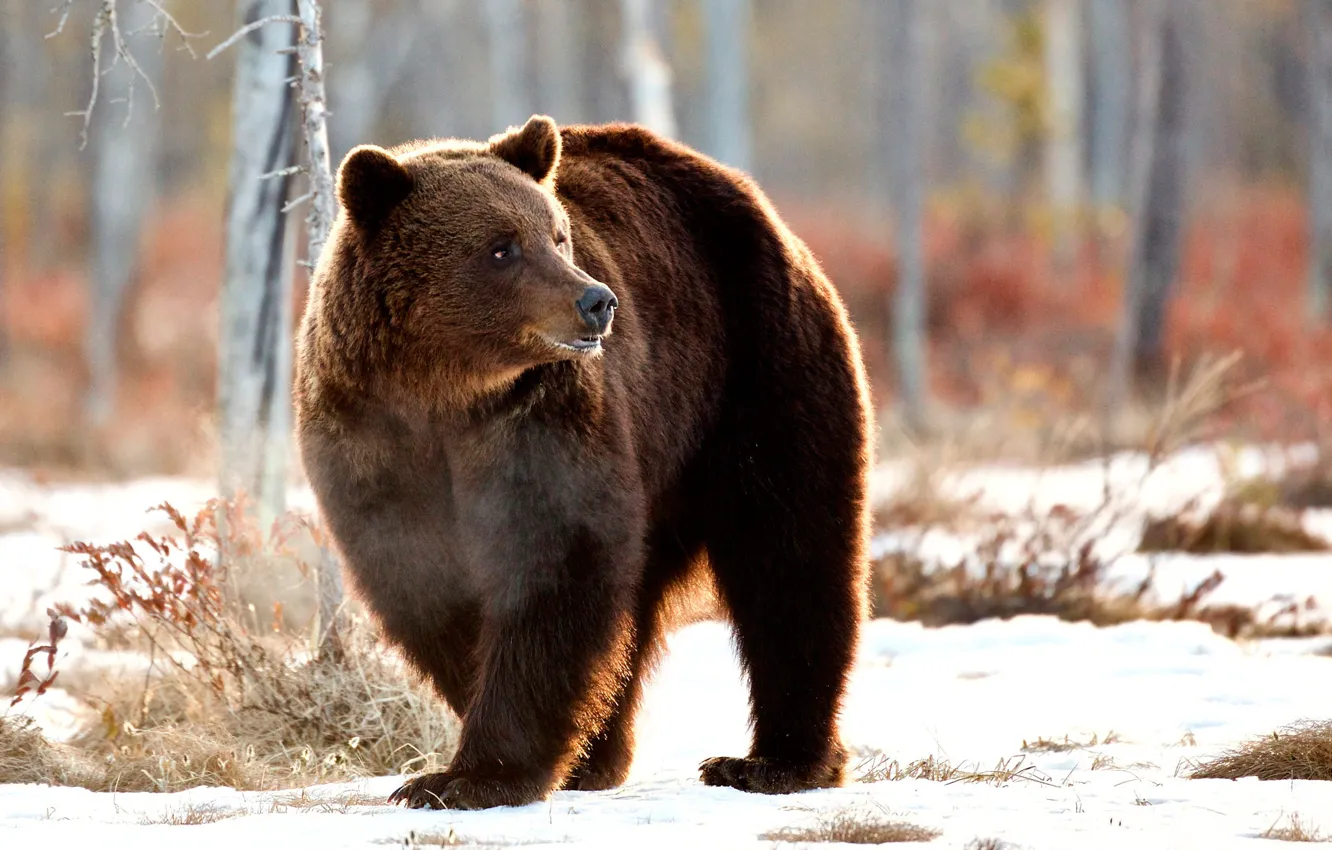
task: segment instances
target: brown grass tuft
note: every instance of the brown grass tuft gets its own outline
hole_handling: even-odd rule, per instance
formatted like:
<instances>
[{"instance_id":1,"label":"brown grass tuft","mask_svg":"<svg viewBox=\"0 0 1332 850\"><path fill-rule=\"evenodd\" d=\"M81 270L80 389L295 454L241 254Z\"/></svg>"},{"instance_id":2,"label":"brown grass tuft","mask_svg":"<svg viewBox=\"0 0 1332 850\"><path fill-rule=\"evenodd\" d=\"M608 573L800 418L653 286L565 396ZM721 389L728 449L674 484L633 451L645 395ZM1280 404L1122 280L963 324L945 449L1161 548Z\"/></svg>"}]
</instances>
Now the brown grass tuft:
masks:
<instances>
[{"instance_id":1,"label":"brown grass tuft","mask_svg":"<svg viewBox=\"0 0 1332 850\"><path fill-rule=\"evenodd\" d=\"M49 742L30 718L23 716L0 716L0 785L23 784L83 785L92 779L92 767L68 748Z\"/></svg>"},{"instance_id":2,"label":"brown grass tuft","mask_svg":"<svg viewBox=\"0 0 1332 850\"><path fill-rule=\"evenodd\" d=\"M1289 816L1285 825L1279 825L1279 820L1259 836L1265 839L1292 842L1305 842L1314 843L1332 841L1330 838L1325 838L1317 828L1303 821L1298 812L1293 812Z\"/></svg>"},{"instance_id":3,"label":"brown grass tuft","mask_svg":"<svg viewBox=\"0 0 1332 850\"><path fill-rule=\"evenodd\" d=\"M170 809L160 816L156 817L146 816L140 820L140 825L172 825L181 826L210 824L244 815L246 811L235 809L225 809L209 804L191 805L177 809Z\"/></svg>"},{"instance_id":4,"label":"brown grass tuft","mask_svg":"<svg viewBox=\"0 0 1332 850\"><path fill-rule=\"evenodd\" d=\"M786 843L834 843L872 845L931 841L941 835L942 831L903 821L888 821L854 809L845 809L834 812L819 814L815 825L807 827L789 827L762 834L762 840Z\"/></svg>"},{"instance_id":5,"label":"brown grass tuft","mask_svg":"<svg viewBox=\"0 0 1332 850\"><path fill-rule=\"evenodd\" d=\"M1001 760L991 770L974 770L964 764L954 765L946 760L936 759L933 755L904 764L881 752L875 751L864 754L853 771L858 774L857 781L865 783L874 783L888 781L919 780L943 782L986 783L1000 786L1016 779L1033 781L1043 784L1049 784L1049 779L1032 765L1026 764L1026 756L1017 756Z\"/></svg>"},{"instance_id":6,"label":"brown grass tuft","mask_svg":"<svg viewBox=\"0 0 1332 850\"><path fill-rule=\"evenodd\" d=\"M1332 781L1332 721L1320 722L1306 721L1289 726L1263 737L1252 740L1194 769L1190 774L1191 779L1236 779L1244 777L1255 777L1261 780L1307 780Z\"/></svg>"},{"instance_id":7,"label":"brown grass tuft","mask_svg":"<svg viewBox=\"0 0 1332 850\"><path fill-rule=\"evenodd\" d=\"M1205 516L1199 517L1183 512L1148 520L1138 550L1145 553L1184 552L1196 554L1235 553L1245 554L1323 552L1332 548L1328 541L1305 530L1299 513L1277 506L1262 505L1236 498L1227 498Z\"/></svg>"},{"instance_id":8,"label":"brown grass tuft","mask_svg":"<svg viewBox=\"0 0 1332 850\"><path fill-rule=\"evenodd\" d=\"M1120 743L1122 739L1113 731L1109 731L1103 739L1094 733L1087 741L1078 741L1071 739L1066 735L1062 739L1050 739L1039 737L1032 741L1023 740L1021 750L1028 753L1063 753L1096 746Z\"/></svg>"},{"instance_id":9,"label":"brown grass tuft","mask_svg":"<svg viewBox=\"0 0 1332 850\"><path fill-rule=\"evenodd\" d=\"M271 624L258 624L256 614L229 597L227 571L215 559L218 549L248 554L281 547L280 530L264 540L232 506L213 504L191 520L165 504L161 508L178 532L173 536L139 535L135 540L100 546L78 543L68 549L82 556L103 595L79 609L58 605L58 614L87 624L96 633L115 631L152 660L148 677L122 680L112 690L89 695L100 714L70 748L83 761L80 770L39 769L32 781L82 785L96 790L173 791L201 785L266 790L433 768L448 756L456 742L457 722L433 695L415 682L394 654L377 642L366 621L352 619L344 636L346 651L342 658L308 658L309 633L288 632L276 610ZM224 511L227 539L219 540L219 519Z\"/></svg>"}]
</instances>

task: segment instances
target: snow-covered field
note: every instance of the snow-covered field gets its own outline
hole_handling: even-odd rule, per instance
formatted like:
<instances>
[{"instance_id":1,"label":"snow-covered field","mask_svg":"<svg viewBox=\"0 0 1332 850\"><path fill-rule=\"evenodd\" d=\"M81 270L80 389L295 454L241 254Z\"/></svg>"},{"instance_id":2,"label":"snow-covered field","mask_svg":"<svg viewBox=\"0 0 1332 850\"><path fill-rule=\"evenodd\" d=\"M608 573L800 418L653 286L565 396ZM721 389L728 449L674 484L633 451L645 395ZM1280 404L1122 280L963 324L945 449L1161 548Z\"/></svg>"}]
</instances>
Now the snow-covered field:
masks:
<instances>
[{"instance_id":1,"label":"snow-covered field","mask_svg":"<svg viewBox=\"0 0 1332 850\"><path fill-rule=\"evenodd\" d=\"M981 772L1003 763L1017 774L1005 783L890 781L774 798L700 786L694 766L708 756L743 753L747 742L745 689L725 626L705 622L678 632L645 697L634 772L624 788L604 793L559 793L541 805L476 813L403 811L376 804L400 781L392 777L304 792L258 793L206 788L175 794L96 794L78 789L0 785L0 847L374 847L443 841L451 830L459 846L731 847L772 846L762 835L850 808L941 830L932 847L962 849L978 838L996 838L1015 848L1213 848L1265 846L1258 835L1293 812L1332 833L1332 783L1185 780L1182 771L1192 761L1303 718L1332 719L1332 657L1322 656L1332 640L1230 642L1197 623L1131 624L1104 630L1037 617L933 630L880 620L867 626L844 717L844 738L855 751L880 751L904 764L930 755ZM191 508L208 495L208 483L162 480L115 487L38 485L18 473L0 474L0 626L10 631L39 624L46 605L78 589L77 567L52 549L66 538L124 538L143 525L142 509L166 499ZM1180 574L1225 569L1235 598L1252 604L1285 592L1332 596L1332 555L1252 558L1171 558ZM1032 497L1056 503L1097 497L1101 470L1091 465L1044 473L996 469L970 476L988 498L1009 506ZM1182 470L1151 490L1153 500L1186 499L1216 491L1216 469L1198 456L1184 455ZM55 691L38 701L38 717L59 736L78 702ZM1024 741L1104 742L1061 752L1023 752ZM0 639L0 685L24 642Z\"/></svg>"}]
</instances>

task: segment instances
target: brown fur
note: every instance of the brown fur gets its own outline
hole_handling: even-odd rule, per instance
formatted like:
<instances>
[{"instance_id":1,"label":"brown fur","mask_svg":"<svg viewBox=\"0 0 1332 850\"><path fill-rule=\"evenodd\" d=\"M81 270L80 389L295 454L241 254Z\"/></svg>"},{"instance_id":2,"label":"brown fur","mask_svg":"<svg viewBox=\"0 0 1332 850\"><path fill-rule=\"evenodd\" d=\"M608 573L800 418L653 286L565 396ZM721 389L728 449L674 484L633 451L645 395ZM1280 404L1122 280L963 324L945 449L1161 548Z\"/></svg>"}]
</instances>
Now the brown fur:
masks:
<instances>
[{"instance_id":1,"label":"brown fur","mask_svg":"<svg viewBox=\"0 0 1332 850\"><path fill-rule=\"evenodd\" d=\"M341 216L321 258L301 331L296 396L299 438L307 472L352 581L392 640L464 719L459 751L447 771L410 780L392 798L416 806L470 808L531 803L557 788L602 789L621 784L630 768L636 702L666 624L667 601L707 569L731 620L750 681L754 736L749 757L712 759L700 766L704 783L780 794L842 782L845 759L836 720L866 603L867 482L871 421L857 344L839 299L814 260L748 178L636 126L565 127L535 116L526 126L481 143L448 140L352 151L340 169ZM600 281L619 299L600 352L568 350L590 326L574 303Z\"/></svg>"}]
</instances>

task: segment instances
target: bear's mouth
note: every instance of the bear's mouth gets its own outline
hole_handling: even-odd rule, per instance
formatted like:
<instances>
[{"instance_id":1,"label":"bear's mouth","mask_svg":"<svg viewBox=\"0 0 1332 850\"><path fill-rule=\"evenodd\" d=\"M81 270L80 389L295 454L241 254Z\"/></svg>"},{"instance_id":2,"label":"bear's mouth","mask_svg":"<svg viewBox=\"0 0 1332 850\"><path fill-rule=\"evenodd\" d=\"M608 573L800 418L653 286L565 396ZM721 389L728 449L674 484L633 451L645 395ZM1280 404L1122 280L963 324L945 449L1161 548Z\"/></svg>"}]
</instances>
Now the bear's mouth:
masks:
<instances>
[{"instance_id":1,"label":"bear's mouth","mask_svg":"<svg viewBox=\"0 0 1332 850\"><path fill-rule=\"evenodd\" d=\"M583 354L595 353L602 349L602 336L588 336L579 338L566 342L553 340L549 340L552 344L558 348Z\"/></svg>"}]
</instances>

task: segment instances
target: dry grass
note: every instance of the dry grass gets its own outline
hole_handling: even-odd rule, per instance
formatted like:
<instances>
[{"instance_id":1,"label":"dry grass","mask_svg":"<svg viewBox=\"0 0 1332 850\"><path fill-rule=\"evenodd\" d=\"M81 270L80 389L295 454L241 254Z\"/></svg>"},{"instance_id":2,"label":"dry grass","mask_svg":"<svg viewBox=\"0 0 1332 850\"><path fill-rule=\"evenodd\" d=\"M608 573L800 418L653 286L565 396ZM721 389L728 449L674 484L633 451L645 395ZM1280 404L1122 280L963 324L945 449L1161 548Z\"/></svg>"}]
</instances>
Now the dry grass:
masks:
<instances>
[{"instance_id":1,"label":"dry grass","mask_svg":"<svg viewBox=\"0 0 1332 850\"><path fill-rule=\"evenodd\" d=\"M992 770L974 769L965 764L955 765L946 760L930 756L903 764L898 760L878 751L865 753L854 769L858 782L873 783L888 781L920 780L950 783L982 783L1000 786L1015 780L1026 780L1050 785L1050 779L1032 765L1027 765L1025 756L1017 756L1001 760Z\"/></svg>"},{"instance_id":2,"label":"dry grass","mask_svg":"<svg viewBox=\"0 0 1332 850\"><path fill-rule=\"evenodd\" d=\"M1293 812L1288 817L1285 824L1281 824L1279 820L1262 833L1260 837L1266 839L1291 842L1302 842L1315 843L1332 841L1332 838L1327 838L1315 827L1303 821L1298 812Z\"/></svg>"},{"instance_id":3,"label":"dry grass","mask_svg":"<svg viewBox=\"0 0 1332 850\"><path fill-rule=\"evenodd\" d=\"M1266 736L1252 740L1210 761L1203 763L1190 773L1190 779L1236 779L1246 777L1255 777L1261 780L1307 780L1332 781L1332 721L1320 722L1307 721L1291 725Z\"/></svg>"},{"instance_id":4,"label":"dry grass","mask_svg":"<svg viewBox=\"0 0 1332 850\"><path fill-rule=\"evenodd\" d=\"M246 811L235 809L225 809L209 804L202 804L167 810L163 815L156 817L145 817L140 820L141 825L169 825L182 826L210 824L244 815Z\"/></svg>"},{"instance_id":5,"label":"dry grass","mask_svg":"<svg viewBox=\"0 0 1332 850\"><path fill-rule=\"evenodd\" d=\"M1023 740L1021 750L1028 753L1063 753L1096 746L1120 743L1122 739L1115 732L1111 731L1102 739L1094 733L1087 741L1078 741L1071 739L1066 735L1061 739L1049 739L1040 737L1032 741Z\"/></svg>"},{"instance_id":6,"label":"dry grass","mask_svg":"<svg viewBox=\"0 0 1332 850\"><path fill-rule=\"evenodd\" d=\"M77 766L70 768L54 756L25 768L32 781L80 785L94 790L173 791L199 786L224 786L248 790L268 790L432 768L447 760L456 743L457 723L441 702L410 676L394 654L378 643L366 621L352 619L343 635L346 652L339 658L309 658L309 633L286 631L279 611L270 625L258 625L254 612L228 599L226 571L216 565L218 512L230 506L211 505L191 521L163 505L177 532L174 536L148 536L106 546L72 545L104 594L82 608L58 607L60 616L84 622L96 632L117 631L152 660L149 674L88 695L99 716L68 749ZM240 513L229 512L226 521L228 550L248 555L279 548L280 540L257 538ZM32 689L59 672L39 668ZM26 747L35 747L32 730L18 730Z\"/></svg>"},{"instance_id":7,"label":"dry grass","mask_svg":"<svg viewBox=\"0 0 1332 850\"><path fill-rule=\"evenodd\" d=\"M53 744L46 739L30 718L22 716L0 716L0 785L18 784L84 785L94 779L93 766L70 749Z\"/></svg>"},{"instance_id":8,"label":"dry grass","mask_svg":"<svg viewBox=\"0 0 1332 850\"><path fill-rule=\"evenodd\" d=\"M414 831L409 832L407 836L399 839L386 839L376 843L391 845L403 848L432 847L465 847L474 850L486 850L486 848L496 848L520 846L533 842L505 839L488 839L481 841L458 835L451 826L447 832L421 833Z\"/></svg>"},{"instance_id":9,"label":"dry grass","mask_svg":"<svg viewBox=\"0 0 1332 850\"><path fill-rule=\"evenodd\" d=\"M832 843L874 845L893 843L926 842L931 841L941 835L941 831L908 822L884 820L875 815L852 809L844 809L835 812L819 814L815 824L807 827L789 827L762 834L760 838L768 841L799 844L808 843Z\"/></svg>"},{"instance_id":10,"label":"dry grass","mask_svg":"<svg viewBox=\"0 0 1332 850\"><path fill-rule=\"evenodd\" d=\"M1307 531L1304 527L1299 514L1281 506L1259 504L1236 497L1225 499L1211 511L1199 516L1187 511L1152 519L1146 524L1139 547L1140 552L1149 553L1178 551L1196 554L1232 553L1244 554L1322 552L1332 548L1328 541Z\"/></svg>"}]
</instances>

